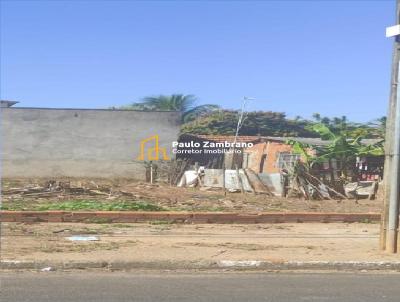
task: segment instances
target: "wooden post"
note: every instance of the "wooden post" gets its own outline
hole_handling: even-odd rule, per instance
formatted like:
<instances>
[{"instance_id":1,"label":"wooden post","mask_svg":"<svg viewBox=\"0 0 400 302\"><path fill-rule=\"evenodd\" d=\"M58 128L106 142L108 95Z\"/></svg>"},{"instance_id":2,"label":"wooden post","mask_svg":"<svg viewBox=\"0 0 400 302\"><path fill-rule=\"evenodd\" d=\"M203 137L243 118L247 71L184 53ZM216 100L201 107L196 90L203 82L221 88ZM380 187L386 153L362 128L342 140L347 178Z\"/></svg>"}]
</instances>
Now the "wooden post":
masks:
<instances>
[{"instance_id":1,"label":"wooden post","mask_svg":"<svg viewBox=\"0 0 400 302\"><path fill-rule=\"evenodd\" d=\"M150 163L150 183L153 184L153 164L151 160Z\"/></svg>"},{"instance_id":2,"label":"wooden post","mask_svg":"<svg viewBox=\"0 0 400 302\"><path fill-rule=\"evenodd\" d=\"M236 169L236 173L238 178L239 186L240 184L241 193L244 194L245 190L244 192L244 188L243 183L240 177L239 169L237 164L235 164Z\"/></svg>"},{"instance_id":3,"label":"wooden post","mask_svg":"<svg viewBox=\"0 0 400 302\"><path fill-rule=\"evenodd\" d=\"M226 184L225 169L226 171L225 166L225 162L223 162L222 169L223 185L224 195L225 197L227 193L226 190Z\"/></svg>"}]
</instances>

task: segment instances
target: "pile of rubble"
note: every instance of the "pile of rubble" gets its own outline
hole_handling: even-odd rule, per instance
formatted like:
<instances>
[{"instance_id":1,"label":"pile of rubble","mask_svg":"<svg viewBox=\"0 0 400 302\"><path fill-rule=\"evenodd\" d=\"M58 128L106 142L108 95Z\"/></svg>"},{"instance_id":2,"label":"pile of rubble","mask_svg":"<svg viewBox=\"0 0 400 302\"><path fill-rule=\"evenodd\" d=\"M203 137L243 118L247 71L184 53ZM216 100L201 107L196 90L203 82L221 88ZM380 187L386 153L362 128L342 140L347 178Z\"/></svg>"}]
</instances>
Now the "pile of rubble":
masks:
<instances>
[{"instance_id":1,"label":"pile of rubble","mask_svg":"<svg viewBox=\"0 0 400 302\"><path fill-rule=\"evenodd\" d=\"M135 199L135 195L131 192L121 190L117 190L111 186L107 185L99 185L92 181L88 183L72 184L68 181L61 181L52 180L46 181L43 185L37 184L26 184L20 187L13 187L3 188L2 193L3 198L45 198L59 197L84 196L100 196L104 198L112 199L123 196L129 197Z\"/></svg>"}]
</instances>

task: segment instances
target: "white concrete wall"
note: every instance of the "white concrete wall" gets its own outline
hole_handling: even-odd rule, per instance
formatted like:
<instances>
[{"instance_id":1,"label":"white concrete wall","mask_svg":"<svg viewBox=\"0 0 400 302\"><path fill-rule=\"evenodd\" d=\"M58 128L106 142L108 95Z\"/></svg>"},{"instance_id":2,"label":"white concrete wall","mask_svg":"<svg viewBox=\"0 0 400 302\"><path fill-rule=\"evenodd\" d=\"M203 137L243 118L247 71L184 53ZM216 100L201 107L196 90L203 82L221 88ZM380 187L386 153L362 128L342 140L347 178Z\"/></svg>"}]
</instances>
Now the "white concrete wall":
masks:
<instances>
[{"instance_id":1,"label":"white concrete wall","mask_svg":"<svg viewBox=\"0 0 400 302\"><path fill-rule=\"evenodd\" d=\"M165 148L171 157L171 142L178 139L180 114L176 112L150 112L115 110L20 108L1 108L1 148L2 176L7 178L26 177L85 177L108 178L129 178L144 179L144 163L137 160L141 140L156 134L160 135L160 146Z\"/></svg>"}]
</instances>

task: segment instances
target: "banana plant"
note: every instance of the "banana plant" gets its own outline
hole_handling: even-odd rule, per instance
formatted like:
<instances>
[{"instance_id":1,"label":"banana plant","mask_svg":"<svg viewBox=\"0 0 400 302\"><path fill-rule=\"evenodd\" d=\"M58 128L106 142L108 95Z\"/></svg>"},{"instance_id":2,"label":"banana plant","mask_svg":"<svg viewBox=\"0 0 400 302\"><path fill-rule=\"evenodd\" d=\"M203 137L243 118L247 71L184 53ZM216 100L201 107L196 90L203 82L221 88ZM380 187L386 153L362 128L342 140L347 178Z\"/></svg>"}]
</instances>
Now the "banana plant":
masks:
<instances>
[{"instance_id":1,"label":"banana plant","mask_svg":"<svg viewBox=\"0 0 400 302\"><path fill-rule=\"evenodd\" d=\"M311 129L315 132L319 134L322 139L330 141L330 143L325 146L315 148L317 155L311 155L308 151L312 146L305 144L303 144L295 140L289 140L287 143L293 146L293 152L300 154L305 164L310 168L316 163L324 162L331 159L335 159L341 163L340 169L343 177L347 176L347 172L356 158L356 157L369 155L376 156L384 155L384 151L383 140L377 142L372 144L363 144L362 141L363 137L361 135L355 138L349 136L346 130L335 133L332 131L325 125L321 123L318 123L311 126Z\"/></svg>"}]
</instances>

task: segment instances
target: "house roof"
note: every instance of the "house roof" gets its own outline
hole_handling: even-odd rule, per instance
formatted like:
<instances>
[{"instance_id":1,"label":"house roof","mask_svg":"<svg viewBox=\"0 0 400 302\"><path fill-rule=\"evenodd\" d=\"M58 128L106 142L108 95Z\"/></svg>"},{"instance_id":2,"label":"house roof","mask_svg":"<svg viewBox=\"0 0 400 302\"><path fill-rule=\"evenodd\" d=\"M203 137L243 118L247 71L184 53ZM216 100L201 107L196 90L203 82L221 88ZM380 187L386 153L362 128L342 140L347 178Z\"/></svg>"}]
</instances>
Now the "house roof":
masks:
<instances>
[{"instance_id":1,"label":"house roof","mask_svg":"<svg viewBox=\"0 0 400 302\"><path fill-rule=\"evenodd\" d=\"M314 146L325 146L330 144L332 142L329 140L323 140L320 138L314 138L294 137L265 137L266 140L276 141L285 142L288 140L293 140L302 143ZM379 143L378 142L382 141L382 139L361 139L361 144L367 145Z\"/></svg>"},{"instance_id":2,"label":"house roof","mask_svg":"<svg viewBox=\"0 0 400 302\"><path fill-rule=\"evenodd\" d=\"M219 135L189 135L191 136L214 142L230 142L230 143L234 142L235 136ZM236 140L236 142L241 143L248 143L252 142L252 143L260 141L263 138L259 136L238 136Z\"/></svg>"},{"instance_id":3,"label":"house roof","mask_svg":"<svg viewBox=\"0 0 400 302\"><path fill-rule=\"evenodd\" d=\"M301 143L316 146L324 146L329 144L331 142L327 140L323 140L320 138L315 138L295 137L275 137L269 136L264 138L267 140L282 142L287 142L285 141L292 140L297 141Z\"/></svg>"},{"instance_id":4,"label":"house roof","mask_svg":"<svg viewBox=\"0 0 400 302\"><path fill-rule=\"evenodd\" d=\"M291 140L298 141L298 142L314 146L324 146L328 145L332 142L328 140L323 140L320 138L293 137L278 137L268 136L264 137L260 136L237 136L237 142L240 143L244 142L249 144L250 142L254 143L262 141L273 141L285 143L286 141ZM186 136L189 136L211 141L218 142L233 142L235 137L236 136L218 135L192 135L186 134ZM382 139L364 139L360 142L366 145L378 143Z\"/></svg>"},{"instance_id":5,"label":"house roof","mask_svg":"<svg viewBox=\"0 0 400 302\"><path fill-rule=\"evenodd\" d=\"M245 142L247 143L252 142L253 143L261 141L276 141L285 143L288 140L295 140L304 143L312 145L324 145L329 143L329 141L324 141L319 138L312 138L290 137L275 137L269 136L265 137L261 136L238 136L236 141L240 143ZM188 136L199 138L206 140L217 142L233 142L235 137L236 136L220 135L190 135Z\"/></svg>"}]
</instances>

